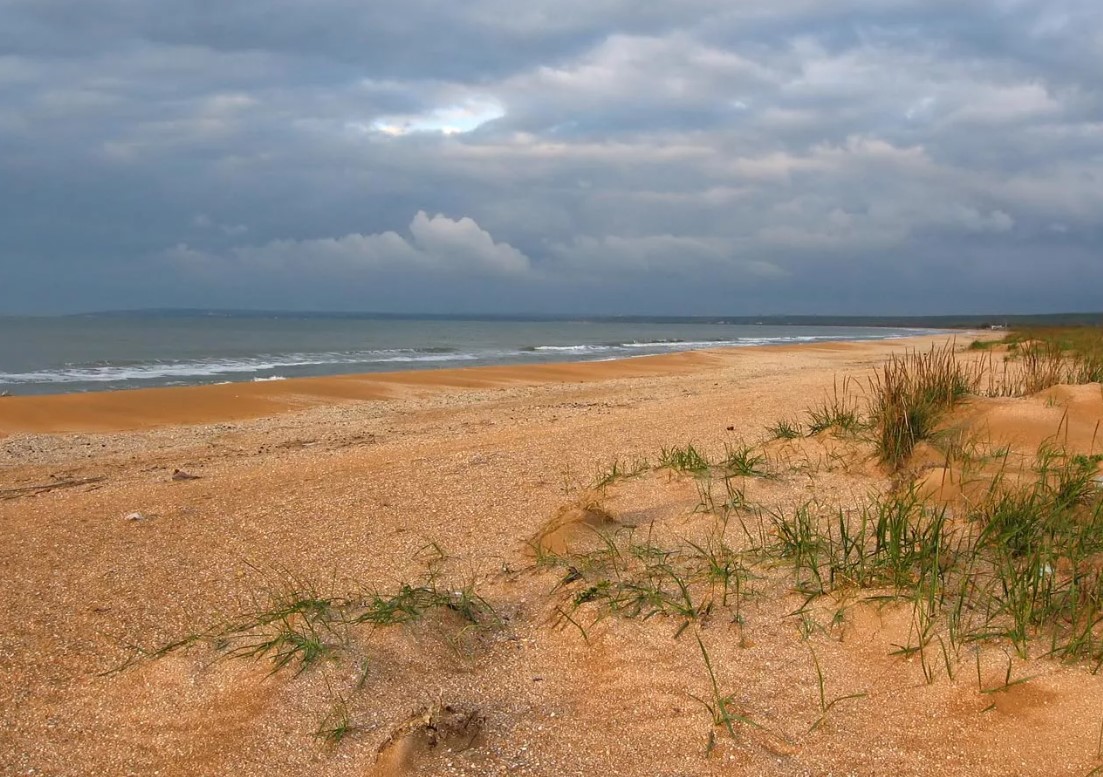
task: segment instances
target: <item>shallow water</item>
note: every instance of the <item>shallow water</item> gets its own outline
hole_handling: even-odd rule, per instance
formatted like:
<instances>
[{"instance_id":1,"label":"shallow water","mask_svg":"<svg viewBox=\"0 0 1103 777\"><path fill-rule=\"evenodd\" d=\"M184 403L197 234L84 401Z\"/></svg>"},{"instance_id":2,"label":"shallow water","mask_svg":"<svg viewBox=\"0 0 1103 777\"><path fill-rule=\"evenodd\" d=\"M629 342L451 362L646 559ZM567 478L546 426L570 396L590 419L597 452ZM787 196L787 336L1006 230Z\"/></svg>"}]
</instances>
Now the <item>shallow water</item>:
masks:
<instances>
[{"instance_id":1,"label":"shallow water","mask_svg":"<svg viewBox=\"0 0 1103 777\"><path fill-rule=\"evenodd\" d=\"M501 364L525 364L622 358L695 349L840 340L882 339L914 335L928 330L871 327L791 326L669 322L408 320L355 318L195 316L160 317L136 316L42 318L0 317L0 390L16 394L42 394L289 378L294 377Z\"/></svg>"}]
</instances>

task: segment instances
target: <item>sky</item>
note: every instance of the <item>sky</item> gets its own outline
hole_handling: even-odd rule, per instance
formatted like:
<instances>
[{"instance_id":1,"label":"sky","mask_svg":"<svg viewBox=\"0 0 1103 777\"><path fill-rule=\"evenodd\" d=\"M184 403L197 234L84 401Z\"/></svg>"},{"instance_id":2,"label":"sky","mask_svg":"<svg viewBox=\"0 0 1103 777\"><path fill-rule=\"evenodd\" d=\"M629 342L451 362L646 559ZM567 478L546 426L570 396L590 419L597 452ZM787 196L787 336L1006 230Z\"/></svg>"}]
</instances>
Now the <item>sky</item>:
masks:
<instances>
[{"instance_id":1,"label":"sky","mask_svg":"<svg viewBox=\"0 0 1103 777\"><path fill-rule=\"evenodd\" d=\"M1017 313L1103 310L1103 3L1098 0L467 0L456 2L417 0L0 0L0 313L27 314L164 307L462 313L715 315Z\"/></svg>"}]
</instances>

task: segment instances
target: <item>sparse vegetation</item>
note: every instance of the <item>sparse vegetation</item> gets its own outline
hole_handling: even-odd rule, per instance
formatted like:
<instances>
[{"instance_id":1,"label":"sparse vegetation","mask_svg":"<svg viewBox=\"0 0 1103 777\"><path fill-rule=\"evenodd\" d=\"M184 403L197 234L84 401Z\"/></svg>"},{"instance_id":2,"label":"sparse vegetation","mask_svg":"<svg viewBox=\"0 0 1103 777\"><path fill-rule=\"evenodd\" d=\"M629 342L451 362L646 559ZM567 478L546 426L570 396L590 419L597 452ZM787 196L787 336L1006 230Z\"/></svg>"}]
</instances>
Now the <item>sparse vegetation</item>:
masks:
<instances>
[{"instance_id":1,"label":"sparse vegetation","mask_svg":"<svg viewBox=\"0 0 1103 777\"><path fill-rule=\"evenodd\" d=\"M994 339L988 339L984 340L974 339L968 347L968 350L973 351L988 351L1003 345L1004 340Z\"/></svg>"},{"instance_id":2,"label":"sparse vegetation","mask_svg":"<svg viewBox=\"0 0 1103 777\"><path fill-rule=\"evenodd\" d=\"M707 458L696 449L691 443L683 447L661 448L659 463L660 468L668 468L678 472L694 474L701 474L707 472L711 466Z\"/></svg>"},{"instance_id":3,"label":"sparse vegetation","mask_svg":"<svg viewBox=\"0 0 1103 777\"><path fill-rule=\"evenodd\" d=\"M710 686L710 697L704 698L690 694L692 698L703 706L710 715L713 729L710 729L706 747L706 755L711 754L716 744L714 729L718 727L727 732L732 739L736 739L736 725L742 725L757 729L786 741L786 738L771 731L738 710L734 694L722 694L710 656L699 634L695 637L704 662Z\"/></svg>"},{"instance_id":4,"label":"sparse vegetation","mask_svg":"<svg viewBox=\"0 0 1103 777\"><path fill-rule=\"evenodd\" d=\"M273 674L291 666L299 674L324 660L336 660L350 647L352 628L361 625L381 627L413 623L434 610L457 615L462 628L487 629L498 625L495 609L478 593L473 580L462 584L444 583L432 567L422 582L416 585L403 582L394 593L377 592L367 595L322 596L316 584L286 575L281 576L278 586L263 593L261 607L233 618L229 621L162 646L145 655L156 658L200 644L206 644L226 658L266 658L271 661Z\"/></svg>"},{"instance_id":5,"label":"sparse vegetation","mask_svg":"<svg viewBox=\"0 0 1103 777\"><path fill-rule=\"evenodd\" d=\"M645 459L637 459L631 463L617 459L607 468L601 471L596 478L593 487L603 492L608 487L623 480L639 477L650 470L650 463Z\"/></svg>"},{"instance_id":6,"label":"sparse vegetation","mask_svg":"<svg viewBox=\"0 0 1103 777\"><path fill-rule=\"evenodd\" d=\"M931 436L943 415L957 403L973 392L980 379L978 370L971 370L957 360L952 343L941 347L933 347L925 353L909 352L902 357L893 356L871 383L870 416L875 435L878 454L883 462L897 470L909 457L916 443Z\"/></svg>"},{"instance_id":7,"label":"sparse vegetation","mask_svg":"<svg viewBox=\"0 0 1103 777\"><path fill-rule=\"evenodd\" d=\"M725 444L724 458L720 461L720 467L730 475L735 475L747 477L767 477L769 473L766 467L767 460L765 454L748 445L735 445Z\"/></svg>"},{"instance_id":8,"label":"sparse vegetation","mask_svg":"<svg viewBox=\"0 0 1103 777\"><path fill-rule=\"evenodd\" d=\"M1097 627L1103 622L1103 573L1097 559L1103 551L1103 495L1094 483L1094 463L1046 449L1039 456L1032 480L1021 486L999 476L986 497L968 511L966 524L950 524L945 508L929 508L913 489L875 499L859 510L824 514L809 503L790 513L771 514L773 542L765 550L793 565L796 588L809 599L861 588L875 601L907 601L914 607L914 643L901 648L900 655L918 654L925 663L927 647L944 631L948 641L941 644L946 663L965 643L996 638L1006 639L1025 657L1032 638L1045 636L1050 654L1069 659L1088 658L1103 666L1103 640Z\"/></svg>"},{"instance_id":9,"label":"sparse vegetation","mask_svg":"<svg viewBox=\"0 0 1103 777\"><path fill-rule=\"evenodd\" d=\"M982 443L942 424L955 405L982 392L986 370L989 393L1008 395L1063 381L1100 379L1091 338L1070 343L1033 336L1004 342L1013 355L996 391L989 356L957 357L953 344L894 357L861 390L848 380L807 413L807 434L833 436L775 448L729 443L715 462L692 444L661 449L656 468L644 459L614 461L530 543L537 573L554 577L544 615L590 644L596 625L615 618L666 624L684 657L694 647L682 637L689 630L703 661L709 690L693 698L709 715L708 753L715 749L718 731L733 738L754 729L788 742L743 711L747 699L723 689L704 639L715 621L735 625L742 648L764 590L804 602L788 613L810 652L816 692L806 736L821 729L866 692L831 695L816 643L844 633L847 609L853 605L898 608L905 626L890 655L916 660L926 684L954 678L972 654L977 666L977 694L1001 694L1032 678L1012 676L1013 661L1044 656L1103 667L1103 491L1096 480L1103 453L1073 454L1052 443L1039 449L1031 462L1015 470L1010 447ZM368 663L357 650L374 629L412 624L434 613L446 615L449 629L479 631L503 625L474 582L445 582L439 571L445 554L432 545L425 577L385 590L334 595L288 575L261 596L258 606L229 621L163 646L147 655L158 657L202 643L224 658L267 659L273 672L301 673L350 658L361 661L356 691L368 683ZM655 524L627 525L611 512L622 490L609 487L650 476L658 467L693 476L698 502L675 538L655 539ZM888 493L827 504L815 489L819 472L843 469L856 448L866 462L878 459L894 476ZM971 489L954 507L935 501L912 480L921 465L908 469L918 442L935 442ZM746 478L784 478L782 460L765 454L776 449L805 456L811 494L761 507L748 506L745 488L770 492L778 483L751 483ZM333 747L355 731L346 695L333 694L333 706L319 723L314 736ZM981 652L1005 650L1008 664L1003 683L982 680ZM801 423L783 419L767 429L773 439L795 440L806 432ZM559 532L576 529L585 541L559 543ZM989 350L988 340L969 349Z\"/></svg>"},{"instance_id":10,"label":"sparse vegetation","mask_svg":"<svg viewBox=\"0 0 1103 777\"><path fill-rule=\"evenodd\" d=\"M1021 396L1033 394L1055 385L1103 382L1103 327L1084 326L1060 328L1028 328L1011 332L998 344L1006 347L1006 356L1002 371L991 370L993 375L986 393L995 396Z\"/></svg>"},{"instance_id":11,"label":"sparse vegetation","mask_svg":"<svg viewBox=\"0 0 1103 777\"><path fill-rule=\"evenodd\" d=\"M843 702L863 698L863 691L832 696L812 640L841 626L848 603L905 606L911 611L910 631L892 654L916 660L926 683L956 677L964 657L990 644L1004 644L1024 657L1042 654L1066 660L1089 660L1096 669L1103 667L1103 525L1103 494L1094 480L1103 454L1073 455L1049 444L1039 451L1031 468L1012 473L1008 447L984 446L960 437L953 439L955 457L987 468L988 490L952 520L948 508L929 504L915 484L874 496L856 508L830 508L812 500L793 509L776 508L746 513L740 520L742 544L735 546L726 538L729 519L739 514L729 509L712 510L720 520L706 538L662 546L648 532L624 527L601 535L598 548L555 558L553 565L563 571L555 586L562 599L555 612L589 641L593 626L607 617L673 620L675 639L691 627L706 667L710 693L693 698L707 710L712 726L707 750L716 747L716 728L735 738L740 728L767 730L740 711L734 696L723 692L701 634L722 611L743 630L751 582L767 587L781 562L805 604L792 613L810 650L817 691L816 713L807 730L818 731ZM971 376L957 369L945 352L913 356L902 369L919 370L918 387L908 385L902 394L944 409L968 393ZM729 448L717 468L747 476L760 473L760 455L752 447ZM1011 678L1010 659L1005 683L978 685L980 694L1003 693L1031 677ZM826 599L830 625L819 625L813 603ZM697 483L707 483L713 509L712 477L697 471ZM664 460L683 460L683 456L665 452Z\"/></svg>"},{"instance_id":12,"label":"sparse vegetation","mask_svg":"<svg viewBox=\"0 0 1103 777\"><path fill-rule=\"evenodd\" d=\"M768 433L770 434L772 439L796 439L805 435L802 427L799 422L786 419L782 419L767 428Z\"/></svg>"},{"instance_id":13,"label":"sparse vegetation","mask_svg":"<svg viewBox=\"0 0 1103 777\"><path fill-rule=\"evenodd\" d=\"M858 699L866 696L866 692L858 692L835 697L828 701L826 690L826 684L823 671L815 651L809 648L817 679L818 696L820 715L810 727L809 732L814 731L822 725L826 720L830 711L838 704L845 701Z\"/></svg>"},{"instance_id":14,"label":"sparse vegetation","mask_svg":"<svg viewBox=\"0 0 1103 777\"><path fill-rule=\"evenodd\" d=\"M556 587L565 594L565 602L558 608L573 623L582 607L592 609L595 622L610 615L646 620L658 615L667 615L681 621L675 634L680 634L690 622L709 613L714 605L713 595L697 596L701 582L709 593L716 592L717 572L708 558L693 559L677 549L663 548L653 543L649 536L639 540L631 529L624 529L612 534L599 534L601 547L591 552L571 554L555 561L567 571ZM730 594L741 590L738 572L741 568L730 558L720 559L714 555L712 561L725 565L726 573L718 576L723 588L716 594L725 602Z\"/></svg>"},{"instance_id":15,"label":"sparse vegetation","mask_svg":"<svg viewBox=\"0 0 1103 777\"><path fill-rule=\"evenodd\" d=\"M334 702L330 710L322 720L315 732L315 736L326 744L335 747L348 736L356 731L357 727L352 724L349 709L345 699L341 698Z\"/></svg>"},{"instance_id":16,"label":"sparse vegetation","mask_svg":"<svg viewBox=\"0 0 1103 777\"><path fill-rule=\"evenodd\" d=\"M866 428L866 422L861 413L858 399L855 392L851 390L850 381L844 381L841 388L836 382L832 394L828 396L818 405L807 411L808 423L808 434L813 435L828 431L854 435Z\"/></svg>"}]
</instances>

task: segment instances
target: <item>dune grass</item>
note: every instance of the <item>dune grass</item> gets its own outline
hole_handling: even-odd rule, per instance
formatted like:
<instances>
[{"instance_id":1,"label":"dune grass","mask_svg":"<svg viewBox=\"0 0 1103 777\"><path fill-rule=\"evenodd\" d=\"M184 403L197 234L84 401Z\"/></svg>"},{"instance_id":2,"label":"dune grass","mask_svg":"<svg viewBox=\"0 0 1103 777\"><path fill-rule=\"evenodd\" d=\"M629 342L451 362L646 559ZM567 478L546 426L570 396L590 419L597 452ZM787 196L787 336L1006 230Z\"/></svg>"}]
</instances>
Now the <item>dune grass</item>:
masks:
<instances>
[{"instance_id":1,"label":"dune grass","mask_svg":"<svg viewBox=\"0 0 1103 777\"><path fill-rule=\"evenodd\" d=\"M561 597L555 611L559 617L579 630L587 640L589 628L607 617L648 620L661 616L675 621L674 637L678 637L691 623L700 622L719 609L728 609L737 622L744 599L751 594L750 583L753 577L747 559L725 540L722 527L698 541L685 540L671 547L655 542L650 532L623 527L611 532L594 530L596 548L559 555L545 554L540 560L541 567L563 570L553 590Z\"/></svg>"},{"instance_id":2,"label":"dune grass","mask_svg":"<svg viewBox=\"0 0 1103 777\"><path fill-rule=\"evenodd\" d=\"M1058 384L1083 384L1103 381L1103 327L1082 326L1078 327L1016 329L993 345L1005 347L1006 352L1002 369L991 367L992 377L986 393L996 396L1023 396L1033 394Z\"/></svg>"},{"instance_id":3,"label":"dune grass","mask_svg":"<svg viewBox=\"0 0 1103 777\"><path fill-rule=\"evenodd\" d=\"M912 352L890 358L870 382L868 393L868 414L864 426L871 430L880 460L894 471L904 467L917 442L932 437L946 413L970 395L1009 396L1027 396L1059 384L1080 384L1103 381L1103 328L1092 327L1014 331L1001 341L976 341L969 350L986 350L1006 346L1007 354L1002 365L997 365L992 357L980 360L959 360L953 343L933 347L925 352ZM836 392L834 400L810 411L812 431L837 426L863 427L861 421L852 421L844 409L851 407Z\"/></svg>"},{"instance_id":4,"label":"dune grass","mask_svg":"<svg viewBox=\"0 0 1103 777\"><path fill-rule=\"evenodd\" d=\"M800 438L804 436L804 430L802 426L799 422L789 419L780 419L766 429L772 439L781 439L790 440Z\"/></svg>"},{"instance_id":5,"label":"dune grass","mask_svg":"<svg viewBox=\"0 0 1103 777\"><path fill-rule=\"evenodd\" d=\"M968 366L957 359L953 343L933 347L925 352L910 351L902 356L893 356L870 382L870 416L877 449L881 461L893 469L899 469L907 460L917 442L929 438L946 412L976 390L981 378L980 369Z\"/></svg>"},{"instance_id":6,"label":"dune grass","mask_svg":"<svg viewBox=\"0 0 1103 777\"><path fill-rule=\"evenodd\" d=\"M495 609L479 594L474 581L459 583L442 580L432 567L419 584L401 583L396 591L349 595L323 595L317 583L287 574L278 574L276 585L260 592L257 609L245 612L224 622L161 646L144 654L155 659L200 644L206 644L225 658L269 659L273 674L292 667L297 675L326 660L336 660L351 647L351 628L363 625L382 627L412 623L435 611L452 613L458 617L462 628L488 629L498 624Z\"/></svg>"},{"instance_id":7,"label":"dune grass","mask_svg":"<svg viewBox=\"0 0 1103 777\"><path fill-rule=\"evenodd\" d=\"M645 459L637 459L631 462L624 460L616 459L607 467L600 471L596 477L592 487L604 493L608 487L624 480L640 477L651 469L650 463Z\"/></svg>"},{"instance_id":8,"label":"dune grass","mask_svg":"<svg viewBox=\"0 0 1103 777\"><path fill-rule=\"evenodd\" d=\"M347 701L343 698L336 698L329 711L322 719L314 733L314 736L330 747L335 747L348 736L359 730L352 722Z\"/></svg>"},{"instance_id":9,"label":"dune grass","mask_svg":"<svg viewBox=\"0 0 1103 777\"><path fill-rule=\"evenodd\" d=\"M996 476L986 496L971 506L961 521L950 522L945 508L928 507L913 488L873 499L859 510L825 513L810 505L771 515L771 541L763 550L792 565L795 589L810 599L850 591L867 591L869 600L911 602L915 613L914 642L901 648L901 654L923 654L943 637L942 652L957 655L965 644L1006 638L1023 657L1031 655L1031 644L1046 643L1044 653L1067 659L1088 659L1103 667L1103 492L1094 483L1096 463L1089 457L1074 456L1049 448L1040 451L1031 478L1024 483Z\"/></svg>"},{"instance_id":10,"label":"dune grass","mask_svg":"<svg viewBox=\"0 0 1103 777\"><path fill-rule=\"evenodd\" d=\"M595 530L593 549L560 554L538 552L536 569L556 572L549 603L558 622L576 628L588 643L594 624L611 617L669 623L675 639L691 629L704 662L709 692L695 698L710 715L709 751L719 729L735 738L738 727L769 731L735 706L736 695L723 692L702 634L712 619L722 615L742 633L746 603L779 578L806 602L795 612L806 640L819 629L808 603L827 598L910 605L912 629L895 654L916 658L928 684L944 671L952 680L969 648L977 655L979 693L999 692L1030 678L1011 679L1011 658L1004 686L986 689L979 679L980 646L1000 642L1023 657L1049 656L1103 667L1103 492L1095 481L1099 456L1072 455L1054 446L1043 447L1027 473L1011 473L1007 451L984 461L1001 463L984 494L956 514L926 503L915 486L902 486L849 509L824 507L813 500L793 508L767 510L747 507L741 479L771 476L766 453L752 445L728 445L716 462L691 444L661 449L657 468L644 461L615 461L598 474L593 487L599 491L662 468L692 475L711 530L664 546L646 529ZM331 594L315 584L286 575L259 596L256 608L144 654L156 658L203 643L222 657L269 661L272 674L286 670L297 674L353 655L358 633L416 622L435 612L447 614L457 629L490 629L501 625L495 610L472 582L445 581L433 560L423 578L379 591ZM862 389L847 380L807 413L807 425L781 420L767 431L778 440L828 432L874 448L880 461L895 472L904 469L917 443L933 437L947 413L982 386L984 361L959 360L950 344L891 358ZM1024 392L1060 382L1083 382L1103 378L1103 346L1093 332L1070 337L1035 333L1006 341L1014 371L1003 373L1004 392ZM355 731L346 697L338 695L314 735L335 746ZM819 659L809 643L817 690L817 710L808 734L821 727L842 702L863 697L862 692L831 697ZM729 539L728 521L738 515L743 536ZM724 502L712 494L716 479L725 486ZM960 442L961 457L982 455Z\"/></svg>"},{"instance_id":11,"label":"dune grass","mask_svg":"<svg viewBox=\"0 0 1103 777\"><path fill-rule=\"evenodd\" d=\"M807 428L809 436L831 431L846 435L853 435L865 430L867 423L862 413L858 396L849 380L844 380L841 387L836 383L831 394L827 396L817 405L806 411L808 421Z\"/></svg>"},{"instance_id":12,"label":"dune grass","mask_svg":"<svg viewBox=\"0 0 1103 777\"><path fill-rule=\"evenodd\" d=\"M719 463L720 468L728 474L746 477L768 477L770 474L767 467L767 458L765 454L751 445L742 444L736 445L726 443L723 457Z\"/></svg>"},{"instance_id":13,"label":"dune grass","mask_svg":"<svg viewBox=\"0 0 1103 777\"><path fill-rule=\"evenodd\" d=\"M691 443L683 447L673 446L669 448L663 447L660 452L659 463L659 468L668 468L678 472L693 474L701 474L706 472L710 469L711 465L707 457L703 454Z\"/></svg>"},{"instance_id":14,"label":"dune grass","mask_svg":"<svg viewBox=\"0 0 1103 777\"><path fill-rule=\"evenodd\" d=\"M732 739L737 739L737 726L743 726L761 731L788 743L789 738L764 726L739 709L736 700L736 693L725 694L721 690L712 659L699 634L695 634L697 644L703 660L709 682L709 696L705 697L689 694L691 698L700 704L710 716L712 727L709 732L705 754L710 755L716 744L715 729L719 728L727 732Z\"/></svg>"}]
</instances>

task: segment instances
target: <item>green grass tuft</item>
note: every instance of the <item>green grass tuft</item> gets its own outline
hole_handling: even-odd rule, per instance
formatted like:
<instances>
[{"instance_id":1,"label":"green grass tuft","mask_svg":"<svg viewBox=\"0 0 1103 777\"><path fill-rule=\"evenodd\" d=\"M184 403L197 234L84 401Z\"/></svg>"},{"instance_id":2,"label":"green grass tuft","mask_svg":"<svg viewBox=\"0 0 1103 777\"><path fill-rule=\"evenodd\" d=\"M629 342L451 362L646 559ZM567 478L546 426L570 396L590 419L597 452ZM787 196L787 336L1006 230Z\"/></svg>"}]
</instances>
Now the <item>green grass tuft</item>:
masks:
<instances>
[{"instance_id":1,"label":"green grass tuft","mask_svg":"<svg viewBox=\"0 0 1103 777\"><path fill-rule=\"evenodd\" d=\"M667 468L680 472L699 474L707 472L711 466L707 458L695 448L691 443L683 447L662 448L660 453L659 466L663 468Z\"/></svg>"},{"instance_id":2,"label":"green grass tuft","mask_svg":"<svg viewBox=\"0 0 1103 777\"><path fill-rule=\"evenodd\" d=\"M728 474L747 477L765 477L770 474L766 467L767 459L765 454L756 451L753 446L745 445L733 446L725 443L725 454L719 466L725 470Z\"/></svg>"},{"instance_id":3,"label":"green grass tuft","mask_svg":"<svg viewBox=\"0 0 1103 777\"><path fill-rule=\"evenodd\" d=\"M772 439L796 439L804 436L804 431L799 422L782 419L767 428L768 433L771 435Z\"/></svg>"},{"instance_id":4,"label":"green grass tuft","mask_svg":"<svg viewBox=\"0 0 1103 777\"><path fill-rule=\"evenodd\" d=\"M902 357L894 356L871 383L870 415L878 453L882 462L896 470L903 466L917 443L931 437L944 414L956 404L975 391L980 379L979 371L968 367L958 361L952 344L939 347L934 346L927 352L909 352Z\"/></svg>"},{"instance_id":5,"label":"green grass tuft","mask_svg":"<svg viewBox=\"0 0 1103 777\"><path fill-rule=\"evenodd\" d=\"M819 405L808 410L808 434L813 435L828 431L833 431L844 434L855 434L866 428L867 424L860 411L858 399L850 389L849 381L844 381L842 389L836 384L831 395L825 398Z\"/></svg>"}]
</instances>

